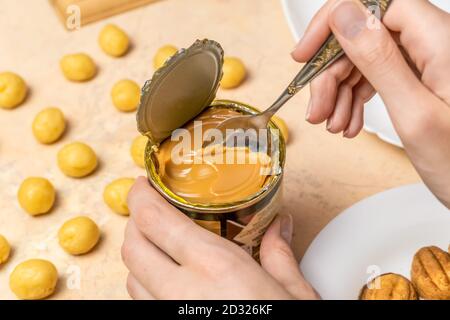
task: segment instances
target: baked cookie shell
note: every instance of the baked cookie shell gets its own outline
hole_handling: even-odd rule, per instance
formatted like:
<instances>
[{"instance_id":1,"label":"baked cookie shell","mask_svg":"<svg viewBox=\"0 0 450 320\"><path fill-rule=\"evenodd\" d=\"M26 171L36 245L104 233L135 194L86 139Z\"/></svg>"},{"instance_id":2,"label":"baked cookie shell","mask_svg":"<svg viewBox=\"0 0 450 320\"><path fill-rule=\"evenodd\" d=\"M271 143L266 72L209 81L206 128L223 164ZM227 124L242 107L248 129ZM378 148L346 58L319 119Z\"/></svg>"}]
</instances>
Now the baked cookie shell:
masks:
<instances>
[{"instance_id":1,"label":"baked cookie shell","mask_svg":"<svg viewBox=\"0 0 450 320\"><path fill-rule=\"evenodd\" d=\"M401 275L393 273L387 273L379 276L374 279L368 284L367 284L362 288L359 296L359 300L418 300L417 292L413 284L406 278ZM373 288L377 285L377 281L379 285L379 288Z\"/></svg>"},{"instance_id":2,"label":"baked cookie shell","mask_svg":"<svg viewBox=\"0 0 450 320\"><path fill-rule=\"evenodd\" d=\"M425 299L436 300L450 300L450 254L435 246L421 248L415 255L412 263L411 276L412 281L416 287L420 296Z\"/></svg>"}]
</instances>

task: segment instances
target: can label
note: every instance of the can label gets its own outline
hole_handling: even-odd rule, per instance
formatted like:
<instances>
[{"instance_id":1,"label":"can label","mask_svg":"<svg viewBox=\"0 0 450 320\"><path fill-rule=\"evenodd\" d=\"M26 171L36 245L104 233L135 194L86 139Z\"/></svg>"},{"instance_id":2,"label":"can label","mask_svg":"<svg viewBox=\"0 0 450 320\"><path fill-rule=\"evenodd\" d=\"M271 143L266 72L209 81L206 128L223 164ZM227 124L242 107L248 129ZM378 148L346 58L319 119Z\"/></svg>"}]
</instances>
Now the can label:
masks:
<instances>
[{"instance_id":1,"label":"can label","mask_svg":"<svg viewBox=\"0 0 450 320\"><path fill-rule=\"evenodd\" d=\"M259 251L263 235L277 214L280 208L282 193L282 187L281 185L268 203L254 214L235 220L227 219L224 221L209 221L194 219L197 224L239 245L253 257L257 260L259 260Z\"/></svg>"}]
</instances>

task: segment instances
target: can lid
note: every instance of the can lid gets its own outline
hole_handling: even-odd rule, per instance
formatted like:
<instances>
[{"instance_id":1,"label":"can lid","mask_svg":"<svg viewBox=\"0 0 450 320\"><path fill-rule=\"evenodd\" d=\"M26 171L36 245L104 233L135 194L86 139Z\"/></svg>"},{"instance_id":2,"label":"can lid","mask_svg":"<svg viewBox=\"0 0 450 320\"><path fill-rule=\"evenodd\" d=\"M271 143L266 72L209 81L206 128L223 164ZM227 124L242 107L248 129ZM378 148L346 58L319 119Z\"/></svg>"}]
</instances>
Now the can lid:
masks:
<instances>
[{"instance_id":1,"label":"can lid","mask_svg":"<svg viewBox=\"0 0 450 320\"><path fill-rule=\"evenodd\" d=\"M137 125L140 132L148 137L153 143L157 144L170 136L173 130L181 127L203 111L214 99L222 77L223 57L223 50L218 42L206 39L196 41L191 47L179 50L175 55L168 59L164 65L154 73L153 77L144 84L141 93L141 99L137 114Z\"/></svg>"}]
</instances>

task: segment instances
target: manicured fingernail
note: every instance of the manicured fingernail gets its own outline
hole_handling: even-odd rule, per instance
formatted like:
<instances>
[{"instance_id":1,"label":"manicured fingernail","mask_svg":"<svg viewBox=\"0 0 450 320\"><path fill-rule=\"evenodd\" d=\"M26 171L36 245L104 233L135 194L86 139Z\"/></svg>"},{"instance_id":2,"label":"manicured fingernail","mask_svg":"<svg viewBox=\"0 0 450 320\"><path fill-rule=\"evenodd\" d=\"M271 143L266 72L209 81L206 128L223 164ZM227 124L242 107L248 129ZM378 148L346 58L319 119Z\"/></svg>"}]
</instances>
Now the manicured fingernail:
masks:
<instances>
[{"instance_id":1,"label":"manicured fingernail","mask_svg":"<svg viewBox=\"0 0 450 320\"><path fill-rule=\"evenodd\" d=\"M367 22L367 18L363 11L357 4L352 1L343 1L338 4L332 11L330 16L333 24L339 33L347 39L351 39L357 36L366 26Z\"/></svg>"},{"instance_id":2,"label":"manicured fingernail","mask_svg":"<svg viewBox=\"0 0 450 320\"><path fill-rule=\"evenodd\" d=\"M294 47L291 52L291 55L293 55L297 49L298 48L300 47L303 39L300 39Z\"/></svg>"},{"instance_id":3,"label":"manicured fingernail","mask_svg":"<svg viewBox=\"0 0 450 320\"><path fill-rule=\"evenodd\" d=\"M312 103L312 99L311 97L307 108L306 116L306 120L309 121L311 115Z\"/></svg>"},{"instance_id":4,"label":"manicured fingernail","mask_svg":"<svg viewBox=\"0 0 450 320\"><path fill-rule=\"evenodd\" d=\"M286 242L290 244L292 240L293 226L293 219L291 215L283 215L281 216L280 227L280 233L282 237Z\"/></svg>"},{"instance_id":5,"label":"manicured fingernail","mask_svg":"<svg viewBox=\"0 0 450 320\"><path fill-rule=\"evenodd\" d=\"M332 118L329 118L327 121L327 125L326 126L327 130L330 130L332 127L332 121L333 123Z\"/></svg>"},{"instance_id":6,"label":"manicured fingernail","mask_svg":"<svg viewBox=\"0 0 450 320\"><path fill-rule=\"evenodd\" d=\"M343 134L343 137L348 138L349 129L346 129Z\"/></svg>"}]
</instances>

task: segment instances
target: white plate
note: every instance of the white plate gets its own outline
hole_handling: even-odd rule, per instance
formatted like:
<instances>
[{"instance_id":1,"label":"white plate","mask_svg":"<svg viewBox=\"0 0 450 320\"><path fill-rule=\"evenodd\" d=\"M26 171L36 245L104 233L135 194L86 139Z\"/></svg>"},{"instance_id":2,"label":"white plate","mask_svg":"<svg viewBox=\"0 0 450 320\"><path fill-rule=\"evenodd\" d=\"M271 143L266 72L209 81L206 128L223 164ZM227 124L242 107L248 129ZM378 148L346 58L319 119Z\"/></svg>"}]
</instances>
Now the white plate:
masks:
<instances>
[{"instance_id":1,"label":"white plate","mask_svg":"<svg viewBox=\"0 0 450 320\"><path fill-rule=\"evenodd\" d=\"M312 284L324 299L357 299L360 290L370 277L376 274L391 272L402 274L409 279L412 259L416 251L424 246L435 245L446 251L450 243L450 211L439 202L422 183L390 190L368 198L347 209L325 227L310 245L301 263L301 267L305 276Z\"/></svg>"},{"instance_id":2,"label":"white plate","mask_svg":"<svg viewBox=\"0 0 450 320\"><path fill-rule=\"evenodd\" d=\"M402 143L395 130L391 122L387 111L380 97L378 95L367 104L365 110L365 130L375 134L381 139L396 146L402 147ZM283 8L291 30L297 42L300 39L313 16L326 1L327 0L282 0ZM447 11L450 11L450 0L433 0L432 2Z\"/></svg>"}]
</instances>

